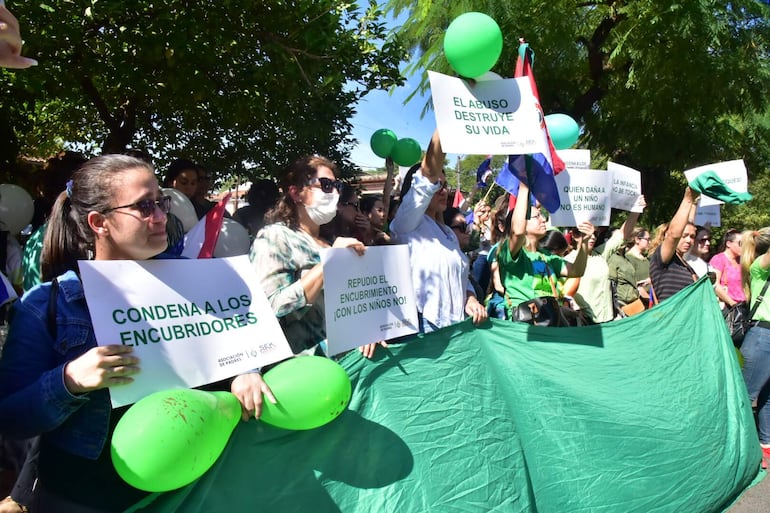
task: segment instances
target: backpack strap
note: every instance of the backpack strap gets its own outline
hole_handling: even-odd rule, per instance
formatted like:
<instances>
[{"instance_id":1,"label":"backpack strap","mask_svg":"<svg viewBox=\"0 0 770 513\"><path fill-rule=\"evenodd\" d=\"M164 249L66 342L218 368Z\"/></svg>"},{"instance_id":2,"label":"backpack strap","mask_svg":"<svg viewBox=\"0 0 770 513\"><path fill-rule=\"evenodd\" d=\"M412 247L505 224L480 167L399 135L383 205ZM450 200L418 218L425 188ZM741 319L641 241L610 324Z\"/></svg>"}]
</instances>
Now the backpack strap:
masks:
<instances>
[{"instance_id":1,"label":"backpack strap","mask_svg":"<svg viewBox=\"0 0 770 513\"><path fill-rule=\"evenodd\" d=\"M57 335L57 325L56 321L57 305L59 289L59 283L57 278L54 278L51 283L51 287L47 312L47 325L48 333L55 342Z\"/></svg>"}]
</instances>

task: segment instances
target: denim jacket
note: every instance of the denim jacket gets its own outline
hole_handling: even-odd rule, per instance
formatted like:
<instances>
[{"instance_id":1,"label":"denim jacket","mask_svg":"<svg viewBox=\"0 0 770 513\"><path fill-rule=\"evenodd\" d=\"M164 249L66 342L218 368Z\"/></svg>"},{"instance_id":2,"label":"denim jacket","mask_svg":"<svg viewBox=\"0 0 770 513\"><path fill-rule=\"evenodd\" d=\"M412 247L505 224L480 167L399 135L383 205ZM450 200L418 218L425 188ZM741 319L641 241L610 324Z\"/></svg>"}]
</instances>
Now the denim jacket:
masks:
<instances>
[{"instance_id":1,"label":"denim jacket","mask_svg":"<svg viewBox=\"0 0 770 513\"><path fill-rule=\"evenodd\" d=\"M52 338L48 325L48 305L51 294L51 282L43 283L28 291L12 308L9 333L0 360L0 431L12 436L27 437L42 435L46 441L72 454L90 459L98 457L107 439L111 409L109 393L107 388L81 395L74 395L65 388L63 372L65 365L97 345L81 282L75 272L69 271L58 278L59 284L56 309L56 338Z\"/></svg>"}]
</instances>

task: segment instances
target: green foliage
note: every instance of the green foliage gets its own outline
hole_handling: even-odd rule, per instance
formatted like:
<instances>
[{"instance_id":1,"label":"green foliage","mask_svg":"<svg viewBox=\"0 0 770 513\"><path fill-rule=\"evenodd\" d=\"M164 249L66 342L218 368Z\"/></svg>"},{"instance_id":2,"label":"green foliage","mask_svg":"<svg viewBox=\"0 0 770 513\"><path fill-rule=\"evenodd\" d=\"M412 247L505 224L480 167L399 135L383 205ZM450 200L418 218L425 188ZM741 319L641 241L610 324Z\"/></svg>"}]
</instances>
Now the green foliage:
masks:
<instances>
[{"instance_id":1,"label":"green foliage","mask_svg":"<svg viewBox=\"0 0 770 513\"><path fill-rule=\"evenodd\" d=\"M769 159L767 82L770 77L770 9L764 1L740 0L734 2L637 0L580 1L566 0L462 0L455 2L433 2L426 0L390 0L387 8L396 14L409 13L398 34L416 54L406 71L421 73L428 69L453 74L442 52L443 31L456 16L470 10L490 14L499 24L505 37L503 53L493 71L505 76L512 76L520 37L524 37L536 52L534 67L542 105L547 113L565 112L578 121L584 129L578 146L592 149L596 161L609 159L642 171L643 189L650 205L643 218L649 225L671 218L685 186L680 171L712 162L744 158L752 181L766 174ZM428 92L426 74L419 90Z\"/></svg>"},{"instance_id":2,"label":"green foliage","mask_svg":"<svg viewBox=\"0 0 770 513\"><path fill-rule=\"evenodd\" d=\"M45 4L33 2L14 4L14 14L21 20L26 54L38 58L40 66L22 72L0 71L1 121L9 120L13 134L0 133L4 138L26 155L45 156L65 142L73 143L90 153L123 151L127 146L149 150L162 170L173 157L182 156L196 160L221 175L274 174L301 153L322 153L340 162L343 173L353 173L353 165L347 160L352 144L349 120L358 101L368 90L386 88L403 82L397 66L406 55L400 43L386 31L383 14L373 0L361 8L356 3L337 0L269 1L223 0L215 3L168 0L124 2L116 0L50 0Z\"/></svg>"}]
</instances>

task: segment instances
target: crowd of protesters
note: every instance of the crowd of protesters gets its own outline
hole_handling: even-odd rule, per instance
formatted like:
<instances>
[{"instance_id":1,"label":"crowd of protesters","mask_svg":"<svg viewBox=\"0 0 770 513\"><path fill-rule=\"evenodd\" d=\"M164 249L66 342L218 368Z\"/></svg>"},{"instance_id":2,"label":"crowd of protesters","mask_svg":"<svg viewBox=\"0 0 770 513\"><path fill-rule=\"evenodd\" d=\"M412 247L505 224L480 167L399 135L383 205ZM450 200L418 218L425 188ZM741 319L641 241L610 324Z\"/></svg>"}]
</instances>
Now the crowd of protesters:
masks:
<instances>
[{"instance_id":1,"label":"crowd of protesters","mask_svg":"<svg viewBox=\"0 0 770 513\"><path fill-rule=\"evenodd\" d=\"M761 299L770 274L770 228L742 231L728 228L715 252L710 227L694 225L696 193L688 186L670 222L660 227L652 244L650 230L637 224L640 213L629 213L619 230L585 223L560 229L548 225L547 213L536 203L530 205L528 184L522 183L514 207L505 193L490 205L484 199L468 210L450 206L441 140L435 132L423 159L406 173L389 220L384 214L384 196L363 196L354 184L337 179L335 163L321 156L302 157L284 167L278 184L267 178L254 183L247 206L233 214L253 238L249 256L294 354L325 354L326 323L323 301L324 274L319 252L325 248L348 248L361 255L371 245L400 244L408 245L410 273L416 297L420 332L427 333L471 318L474 325L484 324L488 317L555 327L605 323L645 311L707 275L724 310L746 301L753 307L753 323L743 343L744 375L750 399L757 404L759 437L765 458L770 460L770 305ZM108 439L125 409L110 409L109 388L130 382L143 365L127 345L97 345L77 267L77 260L142 260L174 257L170 248L179 246L181 221L171 214L171 198L160 189L156 171L146 155L106 155L89 159L68 153L48 161L48 183L41 185L38 210L23 250L11 233L18 258L2 269L24 296L14 304L9 333L0 360L0 415L3 419L3 465L14 458L19 478L11 496L0 504L0 512L24 510L90 512L125 510L145 495L122 481L111 466ZM185 195L199 220L215 205L209 197L214 178L206 168L190 160L177 159L167 169L162 184ZM241 401L244 420L259 416L263 400L276 401L257 369L221 384ZM0 65L23 68L34 63L20 56L21 42L10 35L0 40ZM372 357L387 340L361 347L364 357ZM0 3L5 30L16 22ZM21 445L4 442L7 435L29 440Z\"/></svg>"}]
</instances>

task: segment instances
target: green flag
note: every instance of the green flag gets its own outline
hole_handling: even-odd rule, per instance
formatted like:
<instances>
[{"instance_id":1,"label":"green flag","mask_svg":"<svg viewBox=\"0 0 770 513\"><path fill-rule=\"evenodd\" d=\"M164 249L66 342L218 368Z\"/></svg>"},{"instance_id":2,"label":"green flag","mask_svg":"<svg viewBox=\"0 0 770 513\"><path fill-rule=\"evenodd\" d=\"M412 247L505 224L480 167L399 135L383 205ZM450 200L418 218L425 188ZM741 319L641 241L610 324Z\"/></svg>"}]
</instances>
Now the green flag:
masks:
<instances>
[{"instance_id":1,"label":"green flag","mask_svg":"<svg viewBox=\"0 0 770 513\"><path fill-rule=\"evenodd\" d=\"M702 513L722 511L758 474L761 456L749 402L732 344L709 282L701 280L660 305L637 316L597 326L574 328L542 328L496 320L475 329L468 321L382 351L370 362L354 351L340 361L351 377L353 391L349 409L328 425L311 431L283 431L253 420L238 427L219 461L196 484L160 496L143 511L195 513L212 511L285 513L290 512L531 512L535 513L689 511Z\"/></svg>"}]
</instances>

